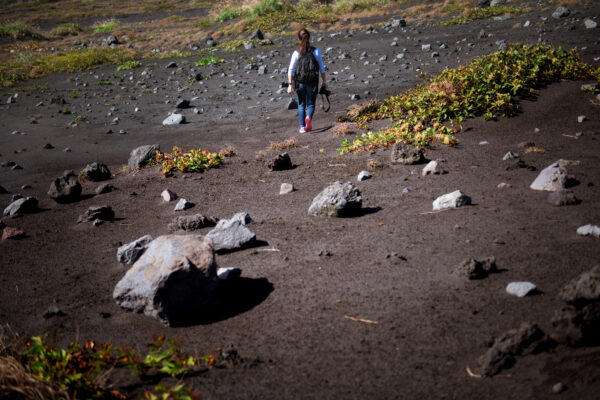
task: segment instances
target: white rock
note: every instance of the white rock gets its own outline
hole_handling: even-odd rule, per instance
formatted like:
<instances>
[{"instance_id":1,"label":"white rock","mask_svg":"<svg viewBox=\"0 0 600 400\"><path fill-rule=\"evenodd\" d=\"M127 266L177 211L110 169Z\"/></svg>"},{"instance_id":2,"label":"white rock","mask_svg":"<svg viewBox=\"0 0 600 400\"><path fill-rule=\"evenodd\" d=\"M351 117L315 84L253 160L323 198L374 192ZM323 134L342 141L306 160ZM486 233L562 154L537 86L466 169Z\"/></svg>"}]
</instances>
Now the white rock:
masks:
<instances>
[{"instance_id":1,"label":"white rock","mask_svg":"<svg viewBox=\"0 0 600 400\"><path fill-rule=\"evenodd\" d=\"M600 237L600 226L598 226L589 224L579 227L577 230L577 234L583 236L587 236L591 235L596 237Z\"/></svg>"},{"instance_id":2,"label":"white rock","mask_svg":"<svg viewBox=\"0 0 600 400\"><path fill-rule=\"evenodd\" d=\"M175 200L179 197L175 193L167 189L165 189L161 194L161 196L165 202L170 202Z\"/></svg>"},{"instance_id":3,"label":"white rock","mask_svg":"<svg viewBox=\"0 0 600 400\"><path fill-rule=\"evenodd\" d=\"M176 205L174 209L174 211L182 211L191 208L193 205L194 204L190 202L183 198L181 198Z\"/></svg>"},{"instance_id":4,"label":"white rock","mask_svg":"<svg viewBox=\"0 0 600 400\"><path fill-rule=\"evenodd\" d=\"M509 151L503 156L503 160L506 161L512 159L518 158L519 156L520 155L511 151Z\"/></svg>"},{"instance_id":5,"label":"white rock","mask_svg":"<svg viewBox=\"0 0 600 400\"><path fill-rule=\"evenodd\" d=\"M239 278L241 275L242 271L240 268L232 267L226 267L224 268L218 268L217 271L217 279L220 280L231 280Z\"/></svg>"},{"instance_id":6,"label":"white rock","mask_svg":"<svg viewBox=\"0 0 600 400\"><path fill-rule=\"evenodd\" d=\"M280 188L280 192L279 194L281 195L290 193L294 191L294 188L292 184L290 183L282 183Z\"/></svg>"},{"instance_id":7,"label":"white rock","mask_svg":"<svg viewBox=\"0 0 600 400\"><path fill-rule=\"evenodd\" d=\"M483 140L485 141L481 141L480 140L479 145L488 145L489 143L490 142Z\"/></svg>"},{"instance_id":8,"label":"white rock","mask_svg":"<svg viewBox=\"0 0 600 400\"><path fill-rule=\"evenodd\" d=\"M524 281L526 282L512 282L508 284L506 288L506 292L512 295L519 297L523 297L527 295L536 289L536 285L531 282Z\"/></svg>"},{"instance_id":9,"label":"white rock","mask_svg":"<svg viewBox=\"0 0 600 400\"><path fill-rule=\"evenodd\" d=\"M439 197L433 201L433 211L440 210L450 208L456 208L462 206L471 204L471 198L463 193L459 190L443 195Z\"/></svg>"},{"instance_id":10,"label":"white rock","mask_svg":"<svg viewBox=\"0 0 600 400\"><path fill-rule=\"evenodd\" d=\"M440 175L445 173L445 171L437 161L431 161L423 168L422 172L422 176L425 176L431 174L440 174Z\"/></svg>"},{"instance_id":11,"label":"white rock","mask_svg":"<svg viewBox=\"0 0 600 400\"><path fill-rule=\"evenodd\" d=\"M594 29L597 27L597 23L593 20L589 18L587 18L584 20L584 24L587 29Z\"/></svg>"},{"instance_id":12,"label":"white rock","mask_svg":"<svg viewBox=\"0 0 600 400\"><path fill-rule=\"evenodd\" d=\"M538 176L530 186L531 189L536 190L555 191L564 187L567 180L567 172L565 168L560 167L559 163L556 162L543 169Z\"/></svg>"},{"instance_id":13,"label":"white rock","mask_svg":"<svg viewBox=\"0 0 600 400\"><path fill-rule=\"evenodd\" d=\"M584 115L579 115L577 119L579 123L581 123L587 120L587 117Z\"/></svg>"},{"instance_id":14,"label":"white rock","mask_svg":"<svg viewBox=\"0 0 600 400\"><path fill-rule=\"evenodd\" d=\"M366 180L371 178L372 176L368 171L364 170L358 174L357 179L359 182L362 181Z\"/></svg>"},{"instance_id":15,"label":"white rock","mask_svg":"<svg viewBox=\"0 0 600 400\"><path fill-rule=\"evenodd\" d=\"M497 186L498 189L505 189L510 188L513 186L508 183L502 182L503 183L499 183Z\"/></svg>"},{"instance_id":16,"label":"white rock","mask_svg":"<svg viewBox=\"0 0 600 400\"><path fill-rule=\"evenodd\" d=\"M181 114L173 113L162 122L163 125L166 126L170 125L181 124L185 122L185 117Z\"/></svg>"}]
</instances>

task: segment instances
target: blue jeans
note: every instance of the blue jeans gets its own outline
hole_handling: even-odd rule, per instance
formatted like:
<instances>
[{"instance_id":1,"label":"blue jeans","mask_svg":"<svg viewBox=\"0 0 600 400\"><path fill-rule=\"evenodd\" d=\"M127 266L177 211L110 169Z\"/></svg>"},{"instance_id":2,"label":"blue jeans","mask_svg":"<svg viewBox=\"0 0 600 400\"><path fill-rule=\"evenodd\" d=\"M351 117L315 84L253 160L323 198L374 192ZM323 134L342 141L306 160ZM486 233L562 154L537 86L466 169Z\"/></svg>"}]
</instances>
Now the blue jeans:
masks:
<instances>
[{"instance_id":1,"label":"blue jeans","mask_svg":"<svg viewBox=\"0 0 600 400\"><path fill-rule=\"evenodd\" d=\"M314 114L316 98L317 98L317 90L316 85L304 84L300 83L297 90L298 100L298 118L300 127L305 127L305 117L307 116L312 119L313 114Z\"/></svg>"}]
</instances>

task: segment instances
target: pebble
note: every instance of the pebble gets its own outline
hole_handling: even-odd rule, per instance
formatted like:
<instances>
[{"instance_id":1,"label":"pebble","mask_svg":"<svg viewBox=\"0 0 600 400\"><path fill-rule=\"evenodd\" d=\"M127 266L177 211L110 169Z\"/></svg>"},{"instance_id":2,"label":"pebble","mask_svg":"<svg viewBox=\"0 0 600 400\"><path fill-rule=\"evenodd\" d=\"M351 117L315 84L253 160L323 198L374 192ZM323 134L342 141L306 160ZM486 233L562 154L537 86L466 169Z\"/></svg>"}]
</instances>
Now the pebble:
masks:
<instances>
[{"instance_id":1,"label":"pebble","mask_svg":"<svg viewBox=\"0 0 600 400\"><path fill-rule=\"evenodd\" d=\"M524 297L536 290L536 285L531 282L523 281L525 282L513 282L509 283L506 287L506 292L512 295L519 297Z\"/></svg>"},{"instance_id":2,"label":"pebble","mask_svg":"<svg viewBox=\"0 0 600 400\"><path fill-rule=\"evenodd\" d=\"M509 151L503 156L503 160L506 161L512 159L514 159L519 158L519 154L515 153L511 151Z\"/></svg>"},{"instance_id":3,"label":"pebble","mask_svg":"<svg viewBox=\"0 0 600 400\"><path fill-rule=\"evenodd\" d=\"M178 198L177 194L167 189L165 189L161 194L161 196L165 202L170 202L175 200Z\"/></svg>"},{"instance_id":4,"label":"pebble","mask_svg":"<svg viewBox=\"0 0 600 400\"><path fill-rule=\"evenodd\" d=\"M577 230L577 234L581 236L590 236L600 237L600 226L588 224L580 227Z\"/></svg>"},{"instance_id":5,"label":"pebble","mask_svg":"<svg viewBox=\"0 0 600 400\"><path fill-rule=\"evenodd\" d=\"M181 198L174 208L174 211L183 211L188 209L194 206L194 204L190 202L183 198Z\"/></svg>"},{"instance_id":6,"label":"pebble","mask_svg":"<svg viewBox=\"0 0 600 400\"><path fill-rule=\"evenodd\" d=\"M368 171L364 170L358 174L357 179L359 182L362 181L366 180L371 178L372 176Z\"/></svg>"},{"instance_id":7,"label":"pebble","mask_svg":"<svg viewBox=\"0 0 600 400\"><path fill-rule=\"evenodd\" d=\"M498 189L504 189L511 188L512 186L512 185L508 183L502 182L503 183L499 183L497 186Z\"/></svg>"},{"instance_id":8,"label":"pebble","mask_svg":"<svg viewBox=\"0 0 600 400\"><path fill-rule=\"evenodd\" d=\"M421 173L422 176L430 175L431 174L435 174L440 175L445 173L445 171L440 164L436 161L430 161L423 169Z\"/></svg>"},{"instance_id":9,"label":"pebble","mask_svg":"<svg viewBox=\"0 0 600 400\"><path fill-rule=\"evenodd\" d=\"M290 183L282 183L281 185L279 194L281 195L290 193L294 191L295 190L293 185Z\"/></svg>"},{"instance_id":10,"label":"pebble","mask_svg":"<svg viewBox=\"0 0 600 400\"><path fill-rule=\"evenodd\" d=\"M587 120L587 117L585 115L581 115L577 117L578 122L581 123Z\"/></svg>"},{"instance_id":11,"label":"pebble","mask_svg":"<svg viewBox=\"0 0 600 400\"><path fill-rule=\"evenodd\" d=\"M481 141L480 140L479 145L488 145L489 143L490 142L483 140L485 141Z\"/></svg>"},{"instance_id":12,"label":"pebble","mask_svg":"<svg viewBox=\"0 0 600 400\"><path fill-rule=\"evenodd\" d=\"M561 382L559 382L552 386L552 392L556 394L558 394L562 392L566 389L565 385Z\"/></svg>"}]
</instances>

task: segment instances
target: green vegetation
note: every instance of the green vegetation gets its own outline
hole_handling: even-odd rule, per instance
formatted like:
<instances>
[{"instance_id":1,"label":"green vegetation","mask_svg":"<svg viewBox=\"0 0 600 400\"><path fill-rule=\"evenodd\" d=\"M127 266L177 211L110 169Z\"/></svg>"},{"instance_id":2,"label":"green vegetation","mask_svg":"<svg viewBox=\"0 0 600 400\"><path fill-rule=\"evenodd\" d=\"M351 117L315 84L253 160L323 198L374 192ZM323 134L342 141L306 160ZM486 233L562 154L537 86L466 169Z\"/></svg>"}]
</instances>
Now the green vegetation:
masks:
<instances>
[{"instance_id":1,"label":"green vegetation","mask_svg":"<svg viewBox=\"0 0 600 400\"><path fill-rule=\"evenodd\" d=\"M75 114L72 115L73 120L78 121L84 121L88 118L85 115Z\"/></svg>"},{"instance_id":2,"label":"green vegetation","mask_svg":"<svg viewBox=\"0 0 600 400\"><path fill-rule=\"evenodd\" d=\"M216 20L222 23L236 18L243 14L243 10L240 8L236 8L228 7L223 10L217 15Z\"/></svg>"},{"instance_id":3,"label":"green vegetation","mask_svg":"<svg viewBox=\"0 0 600 400\"><path fill-rule=\"evenodd\" d=\"M110 32L118 27L118 23L114 19L110 19L98 23L94 25L94 32L99 33L106 33Z\"/></svg>"},{"instance_id":4,"label":"green vegetation","mask_svg":"<svg viewBox=\"0 0 600 400\"><path fill-rule=\"evenodd\" d=\"M87 340L83 345L75 341L65 349L60 349L55 345L48 343L45 337L37 336L27 342L23 351L17 351L13 348L1 347L0 362L7 367L3 370L11 375L4 381L3 390L12 399L11 394L20 398L101 399L115 400L128 398L126 394L107 383L109 375L118 370L130 370L133 375L139 375L143 381L151 377L157 382L164 377L182 378L188 373L208 370L216 361L213 356L196 357L184 354L175 342L160 336L148 345L149 351L145 356L137 355L135 350L106 344L98 344ZM146 399L188 399L197 398L201 394L181 384L171 387L159 384L151 391L145 391L144 395Z\"/></svg>"},{"instance_id":5,"label":"green vegetation","mask_svg":"<svg viewBox=\"0 0 600 400\"><path fill-rule=\"evenodd\" d=\"M21 92L30 92L35 91L48 89L49 87L48 83L45 82L41 84L39 83L35 83L32 85L28 86L24 86L17 88L16 87L16 91Z\"/></svg>"},{"instance_id":6,"label":"green vegetation","mask_svg":"<svg viewBox=\"0 0 600 400\"><path fill-rule=\"evenodd\" d=\"M533 46L514 44L499 52L473 60L466 66L442 71L438 76L429 79L427 83L378 103L372 103L351 111L340 120L357 122L364 129L372 119L390 118L393 124L388 130L366 133L356 137L353 142L343 139L339 154L364 150L373 151L376 147L393 145L398 140L418 146L424 146L434 141L452 145L456 143L453 133L457 132L466 118L483 115L486 120L514 115L518 107L514 102L514 96L530 97L535 96L537 87L565 79L594 79L600 82L600 69L581 62L576 50L567 51L540 44Z\"/></svg>"},{"instance_id":7,"label":"green vegetation","mask_svg":"<svg viewBox=\"0 0 600 400\"><path fill-rule=\"evenodd\" d=\"M154 12L171 9L175 8L175 5L170 3L164 3L154 6L148 6L144 7L144 12Z\"/></svg>"},{"instance_id":8,"label":"green vegetation","mask_svg":"<svg viewBox=\"0 0 600 400\"><path fill-rule=\"evenodd\" d=\"M19 41L32 39L39 40L43 40L48 39L43 34L31 26L29 25L18 22L12 23L0 24L0 37L11 37L15 40L19 40Z\"/></svg>"},{"instance_id":9,"label":"green vegetation","mask_svg":"<svg viewBox=\"0 0 600 400\"><path fill-rule=\"evenodd\" d=\"M161 163L160 170L163 175L167 176L172 175L173 171L178 170L182 172L200 172L206 169L219 166L222 161L223 157L220 153L211 153L206 150L196 149L192 149L186 152L185 153L181 147L173 147L173 154L156 152L156 163Z\"/></svg>"},{"instance_id":10,"label":"green vegetation","mask_svg":"<svg viewBox=\"0 0 600 400\"><path fill-rule=\"evenodd\" d=\"M206 66L214 64L222 63L226 60L218 58L216 55L212 54L210 56L203 58L195 63L194 65L198 67L202 66Z\"/></svg>"},{"instance_id":11,"label":"green vegetation","mask_svg":"<svg viewBox=\"0 0 600 400\"><path fill-rule=\"evenodd\" d=\"M341 0L336 3L333 7L334 12L339 13L349 13L358 12L374 8L380 6L386 5L390 1L380 0Z\"/></svg>"},{"instance_id":12,"label":"green vegetation","mask_svg":"<svg viewBox=\"0 0 600 400\"><path fill-rule=\"evenodd\" d=\"M97 86L103 86L112 85L112 82L110 81L99 80L101 81L96 81L95 84Z\"/></svg>"},{"instance_id":13,"label":"green vegetation","mask_svg":"<svg viewBox=\"0 0 600 400\"><path fill-rule=\"evenodd\" d=\"M73 99L78 98L80 97L80 93L74 90L70 92L68 96Z\"/></svg>"},{"instance_id":14,"label":"green vegetation","mask_svg":"<svg viewBox=\"0 0 600 400\"><path fill-rule=\"evenodd\" d=\"M161 59L172 58L180 58L189 57L195 54L189 51L173 51L168 53L162 54L156 56L146 57L148 59L157 58Z\"/></svg>"},{"instance_id":15,"label":"green vegetation","mask_svg":"<svg viewBox=\"0 0 600 400\"><path fill-rule=\"evenodd\" d=\"M521 7L505 6L492 6L484 8L466 8L461 15L440 22L440 26L445 26L459 24L466 24L471 21L479 19L483 19L506 14L510 14L514 15L522 13L525 10Z\"/></svg>"},{"instance_id":16,"label":"green vegetation","mask_svg":"<svg viewBox=\"0 0 600 400\"><path fill-rule=\"evenodd\" d=\"M49 36L56 37L66 36L71 35L77 35L82 32L82 28L78 24L74 23L64 23L59 25L52 29L48 32Z\"/></svg>"}]
</instances>

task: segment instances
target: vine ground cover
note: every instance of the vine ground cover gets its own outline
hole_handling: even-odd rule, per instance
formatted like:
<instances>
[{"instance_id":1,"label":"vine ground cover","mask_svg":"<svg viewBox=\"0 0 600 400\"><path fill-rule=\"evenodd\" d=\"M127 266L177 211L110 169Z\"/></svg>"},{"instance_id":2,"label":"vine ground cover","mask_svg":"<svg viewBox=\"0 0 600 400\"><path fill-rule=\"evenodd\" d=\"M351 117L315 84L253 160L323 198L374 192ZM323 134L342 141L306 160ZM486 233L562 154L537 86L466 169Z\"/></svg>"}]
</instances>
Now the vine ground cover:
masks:
<instances>
[{"instance_id":1,"label":"vine ground cover","mask_svg":"<svg viewBox=\"0 0 600 400\"><path fill-rule=\"evenodd\" d=\"M437 76L429 79L427 83L378 103L372 103L349 112L339 120L356 122L362 129L367 128L370 120L390 118L392 126L386 130L365 133L356 137L353 142L343 138L339 154L362 151L372 151L377 147L390 146L399 141L419 146L425 146L434 141L453 146L456 142L453 134L460 130L462 122L467 118L483 115L486 120L514 115L518 108L514 97L534 97L538 87L565 79L594 79L600 82L600 69L582 62L575 50L567 51L561 48L556 49L544 44L532 46L513 44L506 49L471 61L467 66L444 70Z\"/></svg>"}]
</instances>

